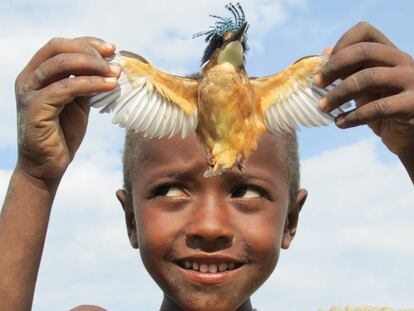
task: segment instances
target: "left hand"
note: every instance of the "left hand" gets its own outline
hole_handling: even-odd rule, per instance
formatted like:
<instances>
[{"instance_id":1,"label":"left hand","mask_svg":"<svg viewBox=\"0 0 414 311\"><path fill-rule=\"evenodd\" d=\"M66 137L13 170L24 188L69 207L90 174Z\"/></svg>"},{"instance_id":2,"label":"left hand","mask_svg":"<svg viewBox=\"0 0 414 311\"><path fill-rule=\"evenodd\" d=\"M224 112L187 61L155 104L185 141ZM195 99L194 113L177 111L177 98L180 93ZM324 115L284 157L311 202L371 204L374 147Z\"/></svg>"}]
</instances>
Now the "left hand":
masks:
<instances>
[{"instance_id":1,"label":"left hand","mask_svg":"<svg viewBox=\"0 0 414 311\"><path fill-rule=\"evenodd\" d=\"M332 51L329 60L315 79L315 84L321 87L325 87L337 79L343 79L343 82L333 89L321 100L320 107L323 111L328 112L353 99L356 101L356 108L339 116L335 121L338 127L347 128L367 124L373 131L393 153L401 157L414 156L414 61L412 57L399 49L378 30L366 22L362 22L353 27L342 36Z\"/></svg>"}]
</instances>

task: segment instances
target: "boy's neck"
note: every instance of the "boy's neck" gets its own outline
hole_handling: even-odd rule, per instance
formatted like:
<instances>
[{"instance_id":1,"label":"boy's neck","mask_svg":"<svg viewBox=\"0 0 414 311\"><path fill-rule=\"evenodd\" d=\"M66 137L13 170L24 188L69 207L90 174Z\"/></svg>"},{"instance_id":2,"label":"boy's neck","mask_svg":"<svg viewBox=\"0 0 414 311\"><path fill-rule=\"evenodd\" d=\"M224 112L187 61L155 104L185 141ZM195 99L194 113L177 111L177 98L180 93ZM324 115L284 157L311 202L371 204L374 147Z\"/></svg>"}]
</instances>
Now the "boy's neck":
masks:
<instances>
[{"instance_id":1,"label":"boy's neck","mask_svg":"<svg viewBox=\"0 0 414 311\"><path fill-rule=\"evenodd\" d=\"M171 300L167 297L165 295L162 304L160 308L160 311L185 311L182 309L176 304ZM236 310L234 311L256 311L256 309L253 309L250 299L248 299Z\"/></svg>"}]
</instances>

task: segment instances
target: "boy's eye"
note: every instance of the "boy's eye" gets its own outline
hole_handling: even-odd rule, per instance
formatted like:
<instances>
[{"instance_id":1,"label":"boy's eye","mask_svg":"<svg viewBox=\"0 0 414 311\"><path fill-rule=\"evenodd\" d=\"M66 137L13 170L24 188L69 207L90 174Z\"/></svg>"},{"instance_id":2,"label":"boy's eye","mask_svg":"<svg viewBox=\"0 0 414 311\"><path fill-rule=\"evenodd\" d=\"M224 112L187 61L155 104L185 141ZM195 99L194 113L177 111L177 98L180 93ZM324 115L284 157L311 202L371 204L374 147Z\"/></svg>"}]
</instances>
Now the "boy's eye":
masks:
<instances>
[{"instance_id":1,"label":"boy's eye","mask_svg":"<svg viewBox=\"0 0 414 311\"><path fill-rule=\"evenodd\" d=\"M247 199L258 198L262 197L262 194L260 190L254 187L250 186L243 186L234 191L233 192L231 196L234 198L242 198Z\"/></svg>"},{"instance_id":2,"label":"boy's eye","mask_svg":"<svg viewBox=\"0 0 414 311\"><path fill-rule=\"evenodd\" d=\"M166 185L158 188L152 193L151 197L161 196L170 197L181 197L186 196L186 194L182 187L175 185Z\"/></svg>"}]
</instances>

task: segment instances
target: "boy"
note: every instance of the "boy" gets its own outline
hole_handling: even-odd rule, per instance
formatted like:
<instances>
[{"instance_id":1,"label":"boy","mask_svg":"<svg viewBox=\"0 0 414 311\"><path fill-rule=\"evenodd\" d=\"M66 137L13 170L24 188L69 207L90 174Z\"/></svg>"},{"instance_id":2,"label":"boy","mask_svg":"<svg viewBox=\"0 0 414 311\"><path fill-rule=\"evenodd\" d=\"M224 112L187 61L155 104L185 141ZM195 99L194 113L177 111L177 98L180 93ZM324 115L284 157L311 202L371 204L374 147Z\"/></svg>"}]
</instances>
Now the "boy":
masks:
<instances>
[{"instance_id":1,"label":"boy","mask_svg":"<svg viewBox=\"0 0 414 311\"><path fill-rule=\"evenodd\" d=\"M295 234L299 212L306 198L306 191L298 188L297 157L295 139L290 134L262 135L258 149L250 158L243 173L235 172L207 179L202 176L206 168L204 152L193 136L183 141L178 138L148 141L129 134L127 138L124 165L125 189L117 191L117 196L124 208L129 238L132 246L139 249L144 263L148 271L165 293L160 310L251 310L250 296L266 280L276 265L280 248L287 248ZM52 202L60 181L67 167L74 157L86 130L89 108L80 97L113 89L120 69L110 65L102 59L114 53L114 46L95 38L86 37L75 39L54 39L38 51L16 80L16 93L18 109L19 156L4 203L0 220L0 310L30 310ZM411 57L399 50L381 33L367 23L360 23L344 34L332 51L330 60L315 79L316 84L323 86L339 78L345 79L343 83L330 92L321 103L321 109L329 111L351 99L357 99L357 109L335 120L341 128L367 124L400 159L414 182L414 63ZM103 310L99 307L80 306L74 310ZM76 78L67 79L72 73Z\"/></svg>"}]
</instances>

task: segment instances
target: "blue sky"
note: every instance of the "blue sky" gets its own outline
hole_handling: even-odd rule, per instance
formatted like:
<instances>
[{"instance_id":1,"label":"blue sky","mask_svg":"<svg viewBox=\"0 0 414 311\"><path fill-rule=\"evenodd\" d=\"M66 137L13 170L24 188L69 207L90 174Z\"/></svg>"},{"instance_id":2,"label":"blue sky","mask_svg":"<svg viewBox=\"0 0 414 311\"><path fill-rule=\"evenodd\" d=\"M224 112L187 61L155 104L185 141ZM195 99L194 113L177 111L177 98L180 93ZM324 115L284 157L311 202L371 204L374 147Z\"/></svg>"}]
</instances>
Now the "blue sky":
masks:
<instances>
[{"instance_id":1,"label":"blue sky","mask_svg":"<svg viewBox=\"0 0 414 311\"><path fill-rule=\"evenodd\" d=\"M302 184L310 189L310 196L302 215L298 236L291 249L283 253L277 271L253 298L260 310L313 310L351 304L391 305L397 307L414 307L411 285L414 281L412 241L408 238L414 234L412 226L414 196L408 177L396 159L365 126L345 131L332 126L322 128L301 130L299 134L302 163ZM156 310L161 293L145 272L135 251L130 249L122 220L122 214L112 193L122 185L120 157L123 141L123 130L111 125L111 116L103 116L94 111L87 135L76 159L67 172L56 199L40 273L33 310L66 310L80 303L102 304L111 310ZM203 39L191 39L192 34L205 29L212 23L207 14L225 14L224 5L227 1L179 1L154 0L150 3L139 0L100 1L98 7L95 1L51 1L7 0L0 2L0 64L3 74L0 78L2 101L0 111L0 197L4 196L9 176L16 161L14 79L36 50L54 36L73 37L83 35L94 35L117 44L118 48L138 52L157 66L171 73L184 74L197 71L204 45ZM333 46L344 32L359 21L368 21L380 29L401 49L414 56L414 43L412 39L414 1L327 1L296 0L242 1L251 25L249 32L250 50L247 57L247 71L254 76L274 74L302 56L318 53L326 47Z\"/></svg>"},{"instance_id":2,"label":"blue sky","mask_svg":"<svg viewBox=\"0 0 414 311\"><path fill-rule=\"evenodd\" d=\"M283 21L277 23L271 27L266 27L266 31L260 34L260 49L251 48L247 60L247 69L250 74L256 76L269 75L283 69L291 62L305 55L316 54L328 46L333 46L337 39L351 26L362 20L368 21L384 32L398 47L407 52L413 54L414 50L414 44L407 33L412 28L413 24L411 15L414 5L411 1L399 1L395 2L376 0L378 1L294 1L295 6L286 1L288 9L293 7L294 11L288 11ZM357 141L360 138L370 136L371 132L365 128L358 128L344 132L332 126L328 129L309 129L299 132L300 137L301 153L303 157L312 156L324 150ZM45 11L52 15L61 15L64 11L69 13L63 19L69 22L69 17L76 13L76 2L71 4L67 1L54 2L50 1L39 1L34 4L27 1L5 1L0 4L0 13L10 16L10 12L29 24L48 24L47 19L44 15ZM8 169L14 165L16 150L14 146L6 145L0 145L0 168ZM174 65L165 51L159 50L149 54L151 61L162 68L173 69ZM192 72L197 71L200 56L195 54L182 62L181 71L186 72ZM191 37L181 31L172 31L165 29L160 40L169 41L173 36L183 41L192 41ZM7 77L7 84L2 84L2 89L12 100L12 92L11 83L15 76L11 73ZM23 54L27 57L19 60L22 65L30 56L30 52ZM38 40L38 44L31 47L33 51L45 42ZM188 25L189 33L195 32L200 29L193 29ZM60 34L49 29L51 36ZM12 71L16 74L20 68L14 67ZM65 32L71 33L70 27L65 27ZM382 152L383 158L388 159L386 152ZM250 32L253 32L256 25L252 25ZM201 57L202 46L198 53ZM111 38L115 43L117 38ZM130 44L134 41L133 35Z\"/></svg>"}]
</instances>

